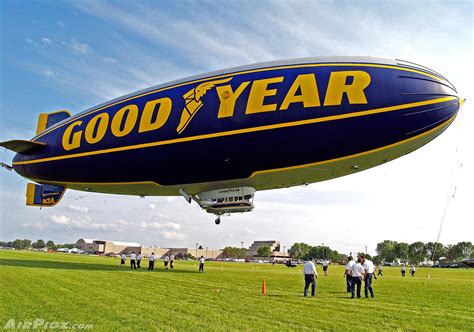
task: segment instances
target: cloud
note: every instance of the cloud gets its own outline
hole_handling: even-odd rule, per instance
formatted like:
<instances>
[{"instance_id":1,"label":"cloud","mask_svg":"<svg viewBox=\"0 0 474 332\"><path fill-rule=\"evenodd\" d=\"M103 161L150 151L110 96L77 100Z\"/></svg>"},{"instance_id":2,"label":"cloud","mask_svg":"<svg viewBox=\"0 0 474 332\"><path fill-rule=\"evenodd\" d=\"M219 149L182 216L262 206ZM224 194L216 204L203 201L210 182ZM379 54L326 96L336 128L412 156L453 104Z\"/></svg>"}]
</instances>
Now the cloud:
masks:
<instances>
[{"instance_id":1,"label":"cloud","mask_svg":"<svg viewBox=\"0 0 474 332\"><path fill-rule=\"evenodd\" d=\"M251 229L247 228L245 228L244 231L245 233L250 234L256 234L256 232Z\"/></svg>"},{"instance_id":2,"label":"cloud","mask_svg":"<svg viewBox=\"0 0 474 332\"><path fill-rule=\"evenodd\" d=\"M103 62L110 63L117 63L118 61L118 60L113 58L105 57L104 59L103 57Z\"/></svg>"},{"instance_id":3,"label":"cloud","mask_svg":"<svg viewBox=\"0 0 474 332\"><path fill-rule=\"evenodd\" d=\"M57 25L61 27L62 29L65 25L64 22L60 21L57 21Z\"/></svg>"},{"instance_id":4,"label":"cloud","mask_svg":"<svg viewBox=\"0 0 474 332\"><path fill-rule=\"evenodd\" d=\"M120 219L113 220L115 221L115 222L121 225L128 225L129 223L128 221Z\"/></svg>"},{"instance_id":5,"label":"cloud","mask_svg":"<svg viewBox=\"0 0 474 332\"><path fill-rule=\"evenodd\" d=\"M41 39L42 44L50 46L51 45L53 45L53 41L49 38L44 37L42 38Z\"/></svg>"},{"instance_id":6,"label":"cloud","mask_svg":"<svg viewBox=\"0 0 474 332\"><path fill-rule=\"evenodd\" d=\"M80 42L78 39L74 38L72 38L68 44L67 42L67 44L74 53L78 54L82 54L84 55L90 53L92 49L91 48L89 44Z\"/></svg>"},{"instance_id":7,"label":"cloud","mask_svg":"<svg viewBox=\"0 0 474 332\"><path fill-rule=\"evenodd\" d=\"M46 77L52 79L56 78L56 73L53 71L49 69L46 69L42 71L42 74Z\"/></svg>"},{"instance_id":8,"label":"cloud","mask_svg":"<svg viewBox=\"0 0 474 332\"><path fill-rule=\"evenodd\" d=\"M68 209L75 212L88 213L89 209L88 207L77 206L73 205L68 205Z\"/></svg>"},{"instance_id":9,"label":"cloud","mask_svg":"<svg viewBox=\"0 0 474 332\"><path fill-rule=\"evenodd\" d=\"M156 205L155 203L149 203L148 206L149 209L154 210L155 210L157 206Z\"/></svg>"},{"instance_id":10,"label":"cloud","mask_svg":"<svg viewBox=\"0 0 474 332\"><path fill-rule=\"evenodd\" d=\"M186 237L186 235L181 233L179 233L172 231L165 231L161 232L161 236L162 234L164 238L170 240L184 240Z\"/></svg>"},{"instance_id":11,"label":"cloud","mask_svg":"<svg viewBox=\"0 0 474 332\"><path fill-rule=\"evenodd\" d=\"M87 215L82 215L74 218L70 218L64 215L49 215L49 220L56 224L61 225L67 226L68 228L84 230L93 231L97 230L123 232L122 226L124 225L122 220L116 220L111 223L101 223L93 222L91 217Z\"/></svg>"},{"instance_id":12,"label":"cloud","mask_svg":"<svg viewBox=\"0 0 474 332\"><path fill-rule=\"evenodd\" d=\"M21 225L25 228L33 228L42 229L46 226L44 224L40 223L25 223Z\"/></svg>"},{"instance_id":13,"label":"cloud","mask_svg":"<svg viewBox=\"0 0 474 332\"><path fill-rule=\"evenodd\" d=\"M181 229L181 225L177 223L172 222L168 222L161 224L157 222L143 222L141 223L140 224L140 228L145 229L161 229L165 228L170 229L179 230Z\"/></svg>"},{"instance_id":14,"label":"cloud","mask_svg":"<svg viewBox=\"0 0 474 332\"><path fill-rule=\"evenodd\" d=\"M65 225L69 225L71 221L71 219L63 215L52 215L48 218L52 221L57 224Z\"/></svg>"}]
</instances>

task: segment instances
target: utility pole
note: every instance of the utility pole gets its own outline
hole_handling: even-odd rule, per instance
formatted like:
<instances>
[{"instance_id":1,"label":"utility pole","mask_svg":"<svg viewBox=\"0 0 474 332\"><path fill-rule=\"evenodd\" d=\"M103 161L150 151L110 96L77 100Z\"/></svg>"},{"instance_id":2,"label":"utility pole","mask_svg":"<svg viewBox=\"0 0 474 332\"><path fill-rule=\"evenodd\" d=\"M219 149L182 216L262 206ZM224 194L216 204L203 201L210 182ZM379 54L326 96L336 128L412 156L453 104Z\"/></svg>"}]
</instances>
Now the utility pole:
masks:
<instances>
[{"instance_id":1,"label":"utility pole","mask_svg":"<svg viewBox=\"0 0 474 332\"><path fill-rule=\"evenodd\" d=\"M197 258L198 254L197 255L198 247L199 243L196 243L196 253L195 258Z\"/></svg>"},{"instance_id":2,"label":"utility pole","mask_svg":"<svg viewBox=\"0 0 474 332\"><path fill-rule=\"evenodd\" d=\"M323 248L323 261L325 258L325 250L324 243L322 243L322 248L323 246L322 250Z\"/></svg>"},{"instance_id":3,"label":"utility pole","mask_svg":"<svg viewBox=\"0 0 474 332\"><path fill-rule=\"evenodd\" d=\"M365 247L365 253L367 256L367 244Z\"/></svg>"},{"instance_id":4,"label":"utility pole","mask_svg":"<svg viewBox=\"0 0 474 332\"><path fill-rule=\"evenodd\" d=\"M243 249L243 246L244 242L242 240L241 242L241 249Z\"/></svg>"}]
</instances>

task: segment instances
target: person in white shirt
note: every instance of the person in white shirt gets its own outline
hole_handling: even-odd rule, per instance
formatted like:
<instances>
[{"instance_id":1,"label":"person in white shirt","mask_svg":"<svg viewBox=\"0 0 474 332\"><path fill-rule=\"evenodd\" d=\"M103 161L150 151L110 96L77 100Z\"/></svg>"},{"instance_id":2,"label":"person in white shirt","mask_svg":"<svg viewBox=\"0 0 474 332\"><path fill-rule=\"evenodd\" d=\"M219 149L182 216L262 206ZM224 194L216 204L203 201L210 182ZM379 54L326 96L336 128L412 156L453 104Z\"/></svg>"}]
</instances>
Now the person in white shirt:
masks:
<instances>
[{"instance_id":1,"label":"person in white shirt","mask_svg":"<svg viewBox=\"0 0 474 332\"><path fill-rule=\"evenodd\" d=\"M167 271L168 267L169 257L167 253L164 258L164 267Z\"/></svg>"},{"instance_id":2,"label":"person in white shirt","mask_svg":"<svg viewBox=\"0 0 474 332\"><path fill-rule=\"evenodd\" d=\"M356 285L357 287L357 297L360 298L360 292L363 276L364 278L365 271L361 263L360 257L356 263L352 265L351 270L352 281L351 282L351 298L354 298L354 296Z\"/></svg>"},{"instance_id":3,"label":"person in white shirt","mask_svg":"<svg viewBox=\"0 0 474 332\"><path fill-rule=\"evenodd\" d=\"M410 272L412 276L413 277L414 277L416 270L414 266L412 264L410 271Z\"/></svg>"},{"instance_id":4,"label":"person in white shirt","mask_svg":"<svg viewBox=\"0 0 474 332\"><path fill-rule=\"evenodd\" d=\"M149 265L148 268L149 271L153 271L154 268L155 258L153 251L150 256L148 256Z\"/></svg>"},{"instance_id":5,"label":"person in white shirt","mask_svg":"<svg viewBox=\"0 0 474 332\"><path fill-rule=\"evenodd\" d=\"M173 269L174 265L174 261L175 257L173 254L171 254L170 259L170 269Z\"/></svg>"},{"instance_id":6,"label":"person in white shirt","mask_svg":"<svg viewBox=\"0 0 474 332\"><path fill-rule=\"evenodd\" d=\"M303 273L304 273L305 282L304 293L304 297L308 297L308 290L310 284L311 286L311 296L316 296L316 282L315 278L317 278L317 273L316 268L313 262L312 261L312 257L309 257L309 259L304 265Z\"/></svg>"},{"instance_id":7,"label":"person in white shirt","mask_svg":"<svg viewBox=\"0 0 474 332\"><path fill-rule=\"evenodd\" d=\"M328 275L328 271L327 273L328 269L329 261L326 259L324 259L322 263L323 271L324 271L324 275L326 276Z\"/></svg>"},{"instance_id":8,"label":"person in white shirt","mask_svg":"<svg viewBox=\"0 0 474 332\"><path fill-rule=\"evenodd\" d=\"M401 268L401 273L402 277L405 277L406 272L406 268L403 264Z\"/></svg>"},{"instance_id":9,"label":"person in white shirt","mask_svg":"<svg viewBox=\"0 0 474 332\"><path fill-rule=\"evenodd\" d=\"M205 260L203 256L201 256L199 260L199 270L200 272L204 272L204 264Z\"/></svg>"},{"instance_id":10,"label":"person in white shirt","mask_svg":"<svg viewBox=\"0 0 474 332\"><path fill-rule=\"evenodd\" d=\"M377 276L383 276L383 269L382 264L379 264L378 267L378 271Z\"/></svg>"},{"instance_id":11,"label":"person in white shirt","mask_svg":"<svg viewBox=\"0 0 474 332\"><path fill-rule=\"evenodd\" d=\"M368 298L369 291L372 298L374 298L374 294L372 286L372 278L376 278L375 273L374 275L375 269L375 267L372 261L366 259L365 255L360 255L361 262L363 266L365 271L364 282L364 289L365 297Z\"/></svg>"},{"instance_id":12,"label":"person in white shirt","mask_svg":"<svg viewBox=\"0 0 474 332\"><path fill-rule=\"evenodd\" d=\"M140 251L137 256L137 268L141 268L140 267L142 256Z\"/></svg>"},{"instance_id":13,"label":"person in white shirt","mask_svg":"<svg viewBox=\"0 0 474 332\"><path fill-rule=\"evenodd\" d=\"M349 255L347 264L345 266L345 271L344 275L346 279L347 292L349 293L351 292L352 282L351 269L352 267L355 263L352 256L350 256Z\"/></svg>"},{"instance_id":14,"label":"person in white shirt","mask_svg":"<svg viewBox=\"0 0 474 332\"><path fill-rule=\"evenodd\" d=\"M136 269L136 255L133 251L130 255L130 263L131 269Z\"/></svg>"},{"instance_id":15,"label":"person in white shirt","mask_svg":"<svg viewBox=\"0 0 474 332\"><path fill-rule=\"evenodd\" d=\"M121 257L121 261L120 266L123 267L125 266L126 258L126 256L123 252L122 255L119 257Z\"/></svg>"}]
</instances>

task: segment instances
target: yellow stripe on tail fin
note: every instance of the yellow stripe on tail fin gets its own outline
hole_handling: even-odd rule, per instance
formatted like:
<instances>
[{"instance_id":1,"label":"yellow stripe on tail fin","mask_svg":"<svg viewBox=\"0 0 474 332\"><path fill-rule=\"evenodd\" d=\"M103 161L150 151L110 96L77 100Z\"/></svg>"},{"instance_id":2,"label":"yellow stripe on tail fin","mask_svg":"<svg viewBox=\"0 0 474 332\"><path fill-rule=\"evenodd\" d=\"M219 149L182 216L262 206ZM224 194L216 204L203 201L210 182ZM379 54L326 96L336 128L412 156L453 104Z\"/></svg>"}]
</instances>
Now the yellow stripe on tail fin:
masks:
<instances>
[{"instance_id":1,"label":"yellow stripe on tail fin","mask_svg":"<svg viewBox=\"0 0 474 332\"><path fill-rule=\"evenodd\" d=\"M37 135L46 129L59 122L69 117L71 117L71 113L69 111L65 110L58 110L60 111L49 113L43 113L39 115L36 132L36 136Z\"/></svg>"},{"instance_id":2,"label":"yellow stripe on tail fin","mask_svg":"<svg viewBox=\"0 0 474 332\"><path fill-rule=\"evenodd\" d=\"M66 189L65 187L55 185L47 184L40 184L28 183L26 193L26 206L33 206L48 207L56 205L60 201L63 196Z\"/></svg>"}]
</instances>

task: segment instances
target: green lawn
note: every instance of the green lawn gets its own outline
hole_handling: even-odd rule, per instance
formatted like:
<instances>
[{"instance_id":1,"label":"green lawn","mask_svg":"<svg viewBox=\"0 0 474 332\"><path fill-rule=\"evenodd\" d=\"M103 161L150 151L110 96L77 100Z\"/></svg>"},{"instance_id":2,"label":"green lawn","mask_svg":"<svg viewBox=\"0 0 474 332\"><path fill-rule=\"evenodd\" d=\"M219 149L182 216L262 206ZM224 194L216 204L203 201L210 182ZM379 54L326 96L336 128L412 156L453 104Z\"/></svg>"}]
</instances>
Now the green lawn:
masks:
<instances>
[{"instance_id":1,"label":"green lawn","mask_svg":"<svg viewBox=\"0 0 474 332\"><path fill-rule=\"evenodd\" d=\"M161 262L157 262L158 269L153 272L146 271L147 260L141 270L121 269L117 258L51 253L8 251L0 250L0 328L13 317L17 321L33 321L38 318L48 321L93 324L95 330L295 330L306 329L339 330L401 329L406 330L474 330L474 270L418 269L416 277L400 277L398 269L386 268L383 276L374 282L375 299L350 299L345 290L342 266L330 266L329 276L324 277L318 266L317 298L302 298L303 278L300 267L291 269L282 265L206 262L205 272L199 274L196 262L175 262L175 271L164 271ZM266 296L261 295L262 278L266 279L268 292Z\"/></svg>"}]
</instances>

